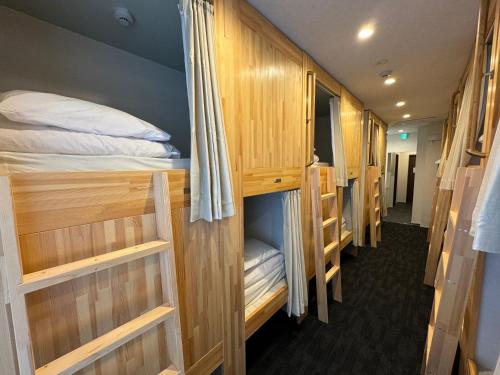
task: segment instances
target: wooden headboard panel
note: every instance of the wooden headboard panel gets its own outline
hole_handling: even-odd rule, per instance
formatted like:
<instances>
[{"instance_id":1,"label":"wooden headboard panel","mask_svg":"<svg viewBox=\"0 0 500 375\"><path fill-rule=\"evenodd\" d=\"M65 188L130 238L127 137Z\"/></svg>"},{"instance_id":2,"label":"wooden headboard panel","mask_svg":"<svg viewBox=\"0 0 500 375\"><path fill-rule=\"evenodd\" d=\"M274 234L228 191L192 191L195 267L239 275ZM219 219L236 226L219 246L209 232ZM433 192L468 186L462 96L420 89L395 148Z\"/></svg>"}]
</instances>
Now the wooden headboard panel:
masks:
<instances>
[{"instance_id":1,"label":"wooden headboard panel","mask_svg":"<svg viewBox=\"0 0 500 375\"><path fill-rule=\"evenodd\" d=\"M18 234L21 235L104 221L118 218L149 214L154 212L154 206L152 188L152 177L153 171L139 172L99 172L29 173L11 175L13 197L16 211ZM171 208L189 207L189 170L168 170Z\"/></svg>"}]
</instances>

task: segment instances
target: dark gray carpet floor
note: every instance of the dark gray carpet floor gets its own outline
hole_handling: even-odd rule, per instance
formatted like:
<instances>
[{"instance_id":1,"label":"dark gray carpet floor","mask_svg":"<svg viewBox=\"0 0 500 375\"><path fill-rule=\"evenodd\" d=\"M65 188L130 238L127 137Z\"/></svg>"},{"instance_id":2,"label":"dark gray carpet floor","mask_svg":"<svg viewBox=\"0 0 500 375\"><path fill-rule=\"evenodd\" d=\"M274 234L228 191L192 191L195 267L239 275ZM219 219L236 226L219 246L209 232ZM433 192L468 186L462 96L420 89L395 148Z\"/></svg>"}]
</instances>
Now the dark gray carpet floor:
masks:
<instances>
[{"instance_id":1,"label":"dark gray carpet floor","mask_svg":"<svg viewBox=\"0 0 500 375\"><path fill-rule=\"evenodd\" d=\"M426 236L427 230L419 227L385 222L382 228L382 241L378 249L360 248L358 257L342 254L342 275L343 303L331 301L331 288L329 292L329 325L317 321L314 279L310 289L309 316L299 325L280 311L247 341L247 371L248 375L259 374L305 374L309 375L332 374L419 374L433 296L433 289L422 284L427 251Z\"/></svg>"}]
</instances>

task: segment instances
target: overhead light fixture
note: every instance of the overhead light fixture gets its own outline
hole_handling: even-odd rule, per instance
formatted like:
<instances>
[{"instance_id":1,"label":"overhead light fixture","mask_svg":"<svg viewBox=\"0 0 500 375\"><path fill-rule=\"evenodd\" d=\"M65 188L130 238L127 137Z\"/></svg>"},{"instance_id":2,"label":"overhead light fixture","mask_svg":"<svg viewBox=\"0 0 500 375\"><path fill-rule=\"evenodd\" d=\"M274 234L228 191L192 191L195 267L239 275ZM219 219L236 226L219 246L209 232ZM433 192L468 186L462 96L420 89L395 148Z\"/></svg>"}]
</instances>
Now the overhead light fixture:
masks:
<instances>
[{"instance_id":1,"label":"overhead light fixture","mask_svg":"<svg viewBox=\"0 0 500 375\"><path fill-rule=\"evenodd\" d=\"M398 130L399 133L403 133L406 132L402 129Z\"/></svg>"},{"instance_id":2,"label":"overhead light fixture","mask_svg":"<svg viewBox=\"0 0 500 375\"><path fill-rule=\"evenodd\" d=\"M403 118L407 119L411 117L411 115L409 114L405 114L404 113Z\"/></svg>"},{"instance_id":3,"label":"overhead light fixture","mask_svg":"<svg viewBox=\"0 0 500 375\"><path fill-rule=\"evenodd\" d=\"M358 33L358 39L363 40L369 39L374 33L374 29L373 26L369 25L366 25L361 28Z\"/></svg>"},{"instance_id":4,"label":"overhead light fixture","mask_svg":"<svg viewBox=\"0 0 500 375\"><path fill-rule=\"evenodd\" d=\"M393 85L396 81L397 80L393 77L387 77L386 79L385 77L384 84L388 86L390 85Z\"/></svg>"},{"instance_id":5,"label":"overhead light fixture","mask_svg":"<svg viewBox=\"0 0 500 375\"><path fill-rule=\"evenodd\" d=\"M384 84L387 85L391 85L395 83L396 81L396 80L392 75L392 70L387 70L380 72L378 75L384 79Z\"/></svg>"},{"instance_id":6,"label":"overhead light fixture","mask_svg":"<svg viewBox=\"0 0 500 375\"><path fill-rule=\"evenodd\" d=\"M405 101L400 101L396 103L396 106L399 107L403 107L406 103Z\"/></svg>"}]
</instances>

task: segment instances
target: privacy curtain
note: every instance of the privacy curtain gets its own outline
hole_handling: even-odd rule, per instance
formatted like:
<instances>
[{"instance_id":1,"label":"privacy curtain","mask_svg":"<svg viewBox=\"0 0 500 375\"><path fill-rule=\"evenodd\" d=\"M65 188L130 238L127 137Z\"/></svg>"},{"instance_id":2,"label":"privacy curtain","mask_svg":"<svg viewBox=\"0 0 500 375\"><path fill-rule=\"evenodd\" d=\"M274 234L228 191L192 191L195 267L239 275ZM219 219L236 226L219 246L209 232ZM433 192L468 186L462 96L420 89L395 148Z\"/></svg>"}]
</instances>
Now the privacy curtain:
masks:
<instances>
[{"instance_id":1,"label":"privacy curtain","mask_svg":"<svg viewBox=\"0 0 500 375\"><path fill-rule=\"evenodd\" d=\"M228 154L215 63L213 6L205 0L180 0L179 7L181 18L184 49L185 67L189 107L191 134L191 160L190 173L191 207L191 221L202 219L209 221L217 220L234 215L234 206Z\"/></svg>"},{"instance_id":2,"label":"privacy curtain","mask_svg":"<svg viewBox=\"0 0 500 375\"><path fill-rule=\"evenodd\" d=\"M440 188L444 190L453 190L457 169L462 166L466 166L470 158L465 151L467 146L467 131L469 123L469 116L471 108L472 94L472 82L471 75L468 76L465 87L462 102L456 124L455 132L448 157L444 165L444 169L440 185Z\"/></svg>"},{"instance_id":3,"label":"privacy curtain","mask_svg":"<svg viewBox=\"0 0 500 375\"><path fill-rule=\"evenodd\" d=\"M481 186L472 217L472 223L470 233L474 236L473 249L488 252L500 254L500 232L499 228L500 218L500 131L498 127L494 139Z\"/></svg>"},{"instance_id":4,"label":"privacy curtain","mask_svg":"<svg viewBox=\"0 0 500 375\"><path fill-rule=\"evenodd\" d=\"M337 95L329 99L330 111L331 132L332 138L332 148L336 177L337 186L348 186L348 177L345 159L343 137L341 125L340 106L340 99Z\"/></svg>"},{"instance_id":5,"label":"privacy curtain","mask_svg":"<svg viewBox=\"0 0 500 375\"><path fill-rule=\"evenodd\" d=\"M285 268L288 287L288 297L287 312L289 316L292 314L296 316L300 316L304 313L308 303L307 290L307 284L305 272L304 253L302 236L301 203L301 195L300 190L287 191L283 195L283 249L285 260Z\"/></svg>"}]
</instances>

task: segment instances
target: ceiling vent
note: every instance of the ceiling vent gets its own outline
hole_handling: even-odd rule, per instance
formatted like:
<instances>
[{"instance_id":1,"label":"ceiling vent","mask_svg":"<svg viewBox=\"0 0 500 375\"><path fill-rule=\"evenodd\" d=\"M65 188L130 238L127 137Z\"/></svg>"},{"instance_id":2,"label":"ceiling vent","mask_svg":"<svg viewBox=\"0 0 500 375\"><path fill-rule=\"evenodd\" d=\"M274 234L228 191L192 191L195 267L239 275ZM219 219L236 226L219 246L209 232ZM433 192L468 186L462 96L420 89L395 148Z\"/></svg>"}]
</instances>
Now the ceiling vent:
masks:
<instances>
[{"instance_id":1,"label":"ceiling vent","mask_svg":"<svg viewBox=\"0 0 500 375\"><path fill-rule=\"evenodd\" d=\"M128 27L132 26L135 22L134 17L130 12L129 10L125 8L119 7L120 8L115 8L114 12L114 16L115 20L123 26Z\"/></svg>"}]
</instances>

